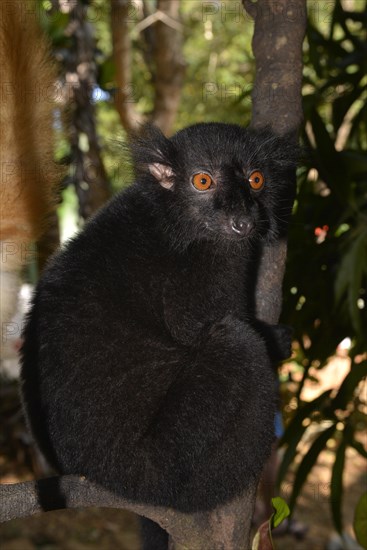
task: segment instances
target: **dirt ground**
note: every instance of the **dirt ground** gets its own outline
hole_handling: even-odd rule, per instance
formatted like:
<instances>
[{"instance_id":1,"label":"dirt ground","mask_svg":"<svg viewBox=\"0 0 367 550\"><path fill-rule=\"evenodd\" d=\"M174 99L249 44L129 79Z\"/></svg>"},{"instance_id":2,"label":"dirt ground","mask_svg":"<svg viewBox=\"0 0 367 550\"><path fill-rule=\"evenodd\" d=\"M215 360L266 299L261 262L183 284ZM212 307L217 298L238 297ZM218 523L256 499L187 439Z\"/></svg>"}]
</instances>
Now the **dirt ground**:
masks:
<instances>
[{"instance_id":1,"label":"dirt ground","mask_svg":"<svg viewBox=\"0 0 367 550\"><path fill-rule=\"evenodd\" d=\"M99 550L140 550L140 542L137 516L124 511L109 509L82 509L47 513L29 518L8 522L0 526L0 550ZM330 509L330 496L329 492L331 469L334 457L333 449L331 448L321 454L306 483L299 498L294 514L296 520L308 526L308 531L304 540L297 540L289 535L274 539L276 550L325 550L327 543L335 532L333 528ZM366 463L354 449L348 448L344 478L343 516L347 533L353 535L352 523L355 506L361 494L367 490L367 478ZM21 448L12 446L7 453L0 451L0 482L12 482L33 478L31 460ZM333 361L330 366L322 370L317 384L308 383L304 391L304 399L312 399L327 387L338 386L348 370L348 364L342 357ZM292 473L289 473L287 480L283 483L281 496L287 500L290 494L292 485ZM11 402L5 407L13 421L18 418L17 405ZM0 445L7 441L5 433L5 438L1 437ZM0 503L3 507L7 503Z\"/></svg>"}]
</instances>

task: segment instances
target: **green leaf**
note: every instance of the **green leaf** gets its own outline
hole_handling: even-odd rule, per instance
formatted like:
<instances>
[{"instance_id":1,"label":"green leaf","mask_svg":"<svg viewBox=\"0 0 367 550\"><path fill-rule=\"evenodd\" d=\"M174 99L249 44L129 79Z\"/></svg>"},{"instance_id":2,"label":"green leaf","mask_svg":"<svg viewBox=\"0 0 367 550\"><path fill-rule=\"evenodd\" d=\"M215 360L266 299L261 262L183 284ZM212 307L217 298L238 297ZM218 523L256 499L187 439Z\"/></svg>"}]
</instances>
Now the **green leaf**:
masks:
<instances>
[{"instance_id":1,"label":"green leaf","mask_svg":"<svg viewBox=\"0 0 367 550\"><path fill-rule=\"evenodd\" d=\"M285 500L280 497L272 498L272 505L275 511L272 515L270 521L271 529L274 529L280 525L284 519L290 515L290 510Z\"/></svg>"},{"instance_id":2,"label":"green leaf","mask_svg":"<svg viewBox=\"0 0 367 550\"><path fill-rule=\"evenodd\" d=\"M115 82L116 70L114 61L112 56L103 61L99 67L99 75L98 82L100 87L104 90L110 91L113 83L115 86Z\"/></svg>"},{"instance_id":3,"label":"green leaf","mask_svg":"<svg viewBox=\"0 0 367 550\"><path fill-rule=\"evenodd\" d=\"M282 461L279 468L278 477L278 486L284 478L288 470L289 465L293 462L296 452L297 446L303 435L307 427L303 425L303 421L311 416L312 412L319 409L330 396L331 390L327 390L322 394L312 401L305 404L299 409L289 425L280 441L279 445L288 444L287 448L284 453Z\"/></svg>"},{"instance_id":4,"label":"green leaf","mask_svg":"<svg viewBox=\"0 0 367 550\"><path fill-rule=\"evenodd\" d=\"M367 508L367 492L362 495L357 504L354 517L354 523L353 525L357 540L360 545L365 549L367 549L367 516L366 512Z\"/></svg>"},{"instance_id":5,"label":"green leaf","mask_svg":"<svg viewBox=\"0 0 367 550\"><path fill-rule=\"evenodd\" d=\"M347 177L351 179L359 175L363 176L367 171L367 158L365 153L349 150L345 150L340 153L347 172Z\"/></svg>"},{"instance_id":6,"label":"green leaf","mask_svg":"<svg viewBox=\"0 0 367 550\"><path fill-rule=\"evenodd\" d=\"M358 364L352 363L351 369L344 379L335 397L332 401L332 405L331 405L333 409L345 409L348 403L351 399L357 386L362 379L367 376L367 359Z\"/></svg>"},{"instance_id":7,"label":"green leaf","mask_svg":"<svg viewBox=\"0 0 367 550\"><path fill-rule=\"evenodd\" d=\"M335 298L337 303L341 301L346 298L351 322L356 333L362 333L361 320L361 314L357 304L358 299L360 296L360 290L363 285L363 277L367 270L367 230L363 229L356 235L354 235L354 239L349 241L350 246L348 251L344 255L340 264L335 283Z\"/></svg>"},{"instance_id":8,"label":"green leaf","mask_svg":"<svg viewBox=\"0 0 367 550\"><path fill-rule=\"evenodd\" d=\"M65 30L69 23L70 17L68 13L62 13L58 11L53 13L52 17L47 17L43 16L41 19L44 29L50 37L54 46L59 46L65 43L68 39L65 35Z\"/></svg>"},{"instance_id":9,"label":"green leaf","mask_svg":"<svg viewBox=\"0 0 367 550\"><path fill-rule=\"evenodd\" d=\"M280 445L284 444L289 443L294 440L298 433L301 428L304 419L310 417L313 412L320 409L330 396L331 390L327 390L313 400L305 403L299 408L290 423L287 427L285 432L280 441Z\"/></svg>"},{"instance_id":10,"label":"green leaf","mask_svg":"<svg viewBox=\"0 0 367 550\"><path fill-rule=\"evenodd\" d=\"M365 122L367 119L367 103L363 102L360 109L354 115L352 120L352 124L350 132L350 138L357 136L360 134L362 128L366 125ZM362 148L361 145L360 148Z\"/></svg>"},{"instance_id":11,"label":"green leaf","mask_svg":"<svg viewBox=\"0 0 367 550\"><path fill-rule=\"evenodd\" d=\"M316 148L313 152L316 157L317 167L321 176L337 197L341 204L345 204L345 202L348 198L349 188L346 184L344 174L344 167L342 158L340 152L336 151L334 141L327 128L321 116L315 107L310 109L309 116L316 142Z\"/></svg>"},{"instance_id":12,"label":"green leaf","mask_svg":"<svg viewBox=\"0 0 367 550\"><path fill-rule=\"evenodd\" d=\"M306 480L309 473L315 464L320 453L325 447L327 441L331 438L335 431L336 427L332 425L321 433L314 442L302 460L298 468L294 482L293 490L291 496L289 506L292 511L294 510L295 504L300 491L302 489L303 485Z\"/></svg>"},{"instance_id":13,"label":"green leaf","mask_svg":"<svg viewBox=\"0 0 367 550\"><path fill-rule=\"evenodd\" d=\"M367 15L366 4L365 2L364 11L354 11L356 12L348 11L346 13L346 19L349 19L353 21L360 22L364 25L366 26L367 24Z\"/></svg>"},{"instance_id":14,"label":"green leaf","mask_svg":"<svg viewBox=\"0 0 367 550\"><path fill-rule=\"evenodd\" d=\"M344 120L345 116L353 103L356 101L363 92L363 89L358 87L359 73L350 76L354 76L356 81L353 88L351 92L341 95L335 99L332 105L332 115L334 130L337 131L340 127Z\"/></svg>"},{"instance_id":15,"label":"green leaf","mask_svg":"<svg viewBox=\"0 0 367 550\"><path fill-rule=\"evenodd\" d=\"M367 459L367 452L363 445L358 441L355 441L354 439L354 441L350 443L350 446L354 448L363 458Z\"/></svg>"},{"instance_id":16,"label":"green leaf","mask_svg":"<svg viewBox=\"0 0 367 550\"><path fill-rule=\"evenodd\" d=\"M330 24L329 30L328 37L330 41L333 40L333 36L335 27L340 17L340 11L337 1L334 6L334 7Z\"/></svg>"},{"instance_id":17,"label":"green leaf","mask_svg":"<svg viewBox=\"0 0 367 550\"><path fill-rule=\"evenodd\" d=\"M307 37L308 44L309 48L309 56L310 60L318 78L321 79L323 75L324 70L322 65L320 61L321 61L319 46L318 42L319 42L325 39L320 32L309 22L308 24Z\"/></svg>"},{"instance_id":18,"label":"green leaf","mask_svg":"<svg viewBox=\"0 0 367 550\"><path fill-rule=\"evenodd\" d=\"M298 430L295 434L293 438L289 442L283 456L281 463L279 467L277 478L277 486L279 487L282 481L285 477L287 473L288 469L290 465L293 461L297 453L297 446L303 435L307 427L301 425Z\"/></svg>"},{"instance_id":19,"label":"green leaf","mask_svg":"<svg viewBox=\"0 0 367 550\"><path fill-rule=\"evenodd\" d=\"M332 472L331 483L331 507L332 515L335 527L338 532L342 533L343 528L341 514L341 508L343 489L342 481L345 461L346 443L344 437L337 450Z\"/></svg>"}]
</instances>

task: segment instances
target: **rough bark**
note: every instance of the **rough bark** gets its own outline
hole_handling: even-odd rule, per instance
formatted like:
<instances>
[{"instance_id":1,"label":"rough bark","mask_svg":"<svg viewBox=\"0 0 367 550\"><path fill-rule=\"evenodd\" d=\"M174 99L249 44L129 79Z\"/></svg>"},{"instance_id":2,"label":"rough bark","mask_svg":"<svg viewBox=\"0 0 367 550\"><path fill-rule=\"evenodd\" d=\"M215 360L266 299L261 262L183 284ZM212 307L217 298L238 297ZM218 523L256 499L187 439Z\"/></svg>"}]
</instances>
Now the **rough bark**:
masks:
<instances>
[{"instance_id":1,"label":"rough bark","mask_svg":"<svg viewBox=\"0 0 367 550\"><path fill-rule=\"evenodd\" d=\"M302 119L302 104L301 100L302 78L302 47L306 26L306 0L243 0L244 7L255 20L255 29L252 42L252 47L256 63L256 76L252 95L253 113L251 124L255 127L269 125L276 131L281 134L293 132L296 139Z\"/></svg>"},{"instance_id":2,"label":"rough bark","mask_svg":"<svg viewBox=\"0 0 367 550\"><path fill-rule=\"evenodd\" d=\"M243 0L243 4L248 13L255 19L255 29L252 42L252 47L256 62L256 76L252 95L253 111L251 125L256 128L268 126L280 134L291 134L296 140L302 120L302 45L306 28L306 0ZM270 247L264 247L259 268L256 296L257 317L272 324L277 322L281 311L282 293L281 293L287 250L286 240L281 240Z\"/></svg>"},{"instance_id":3,"label":"rough bark","mask_svg":"<svg viewBox=\"0 0 367 550\"><path fill-rule=\"evenodd\" d=\"M255 21L255 28L252 43L252 47L256 63L256 76L252 96L253 108L251 126L258 128L269 126L278 134L288 134L297 140L303 117L302 110L302 46L307 23L306 0L280 0L276 2L272 0L242 0L245 8ZM282 303L282 287L287 251L287 239L281 239L273 245L263 247L259 265L255 300L257 317L262 320L274 324L278 322Z\"/></svg>"},{"instance_id":4,"label":"rough bark","mask_svg":"<svg viewBox=\"0 0 367 550\"><path fill-rule=\"evenodd\" d=\"M0 500L7 503L0 510L0 523L16 518L27 517L41 512L70 508L90 507L94 506L120 508L148 517L159 524L170 533L175 542L174 550L219 550L230 548L234 550L247 550L249 546L248 534L250 530L251 516L246 515L249 503L253 501L253 495L251 491L243 498L235 500L210 513L205 514L201 513L188 515L169 508L151 506L135 503L119 497L101 487L90 482L84 478L70 475L12 484L5 484L0 486ZM232 517L240 511L243 520L234 527ZM227 541L234 541L232 545L223 547L223 539Z\"/></svg>"}]
</instances>

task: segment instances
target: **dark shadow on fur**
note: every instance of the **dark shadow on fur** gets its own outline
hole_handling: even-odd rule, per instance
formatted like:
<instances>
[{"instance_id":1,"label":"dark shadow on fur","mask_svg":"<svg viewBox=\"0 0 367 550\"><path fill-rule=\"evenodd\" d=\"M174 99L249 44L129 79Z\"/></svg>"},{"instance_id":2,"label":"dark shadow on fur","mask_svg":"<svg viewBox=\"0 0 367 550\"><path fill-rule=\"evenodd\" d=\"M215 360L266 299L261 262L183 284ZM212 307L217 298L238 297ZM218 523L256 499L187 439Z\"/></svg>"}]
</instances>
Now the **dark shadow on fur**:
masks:
<instances>
[{"instance_id":1,"label":"dark shadow on fur","mask_svg":"<svg viewBox=\"0 0 367 550\"><path fill-rule=\"evenodd\" d=\"M142 550L168 550L169 534L163 529L156 523L146 518L142 517L141 516L140 521L142 540Z\"/></svg>"},{"instance_id":2,"label":"dark shadow on fur","mask_svg":"<svg viewBox=\"0 0 367 550\"><path fill-rule=\"evenodd\" d=\"M45 512L50 511L64 509L66 508L66 501L61 489L60 484L61 478L57 477L52 478L42 479L36 481L36 489L39 503Z\"/></svg>"}]
</instances>

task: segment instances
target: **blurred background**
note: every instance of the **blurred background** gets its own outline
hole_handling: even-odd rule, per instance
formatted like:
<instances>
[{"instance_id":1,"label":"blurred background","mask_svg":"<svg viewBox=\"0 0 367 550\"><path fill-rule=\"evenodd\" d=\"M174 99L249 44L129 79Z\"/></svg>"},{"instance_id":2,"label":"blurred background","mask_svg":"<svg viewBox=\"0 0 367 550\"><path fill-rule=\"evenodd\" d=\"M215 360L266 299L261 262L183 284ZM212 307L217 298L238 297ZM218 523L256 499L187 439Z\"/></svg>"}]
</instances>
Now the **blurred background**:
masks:
<instances>
[{"instance_id":1,"label":"blurred background","mask_svg":"<svg viewBox=\"0 0 367 550\"><path fill-rule=\"evenodd\" d=\"M355 516L356 506L367 490L366 458L367 390L367 105L367 0L307 1L308 23L304 45L303 122L301 137L306 152L298 173L298 193L291 222L282 321L294 328L293 356L279 370L284 431L279 448L278 490L308 530L304 540L297 540L291 532L276 540L277 549L357 549L353 522L358 532L362 523ZM238 1L180 1L149 0L119 1L46 0L37 2L38 18L48 38L58 73L55 90L46 92L56 100L54 112L55 160L63 170L57 209L50 219L49 228L37 244L37 251L24 272L17 310L11 321L2 325L1 386L0 482L15 482L46 474L47 467L30 443L22 415L17 386L18 366L17 351L21 342L21 328L32 289L49 256L66 240L72 236L105 201L134 180L126 145L128 131L135 130L145 121L153 121L168 134L199 121L223 121L248 125L251 119L251 98L255 69L251 45L253 22ZM90 510L60 512L11 522L0 527L2 550L86 550L90 548L136 550L140 543L134 516L120 510Z\"/></svg>"}]
</instances>

